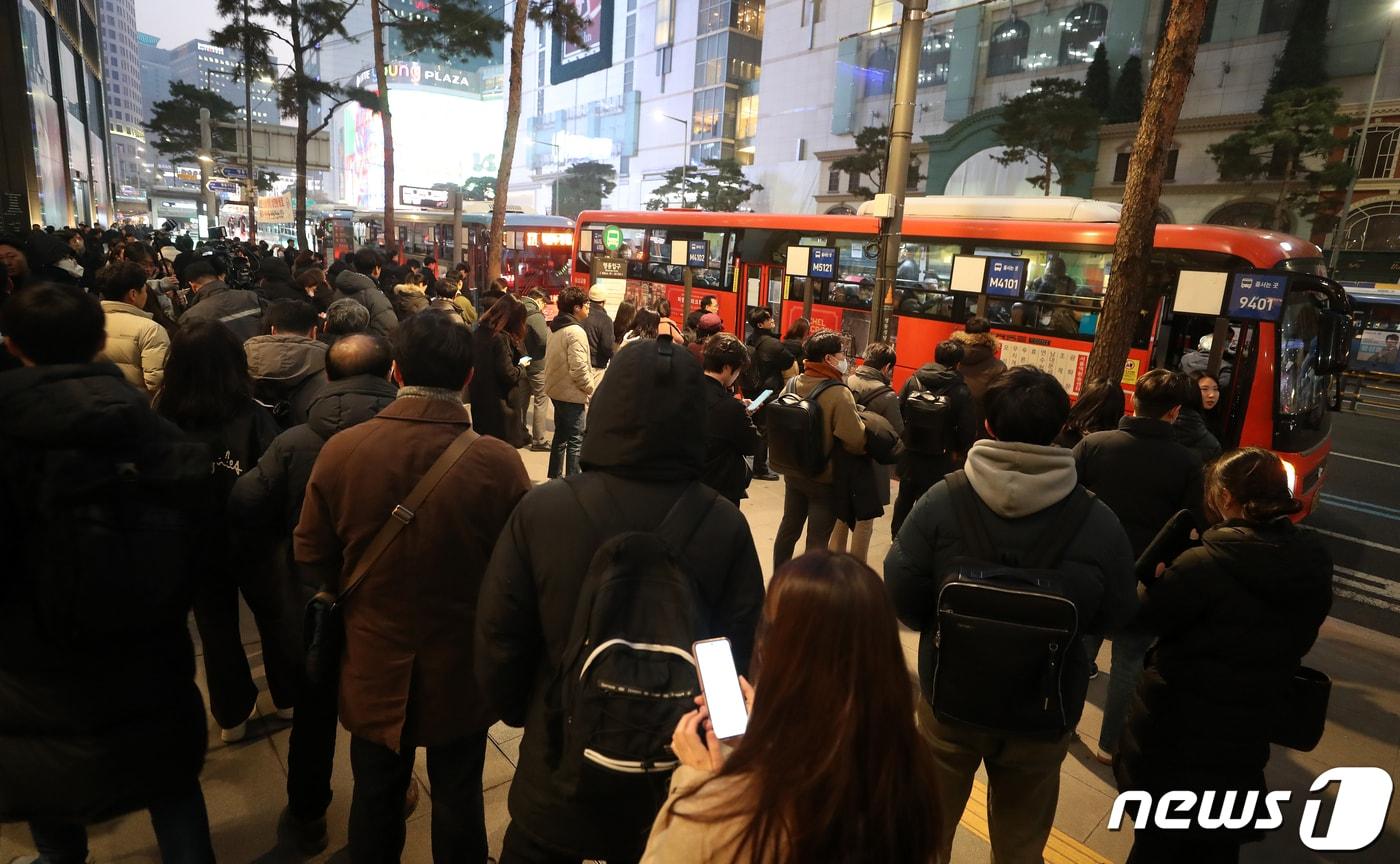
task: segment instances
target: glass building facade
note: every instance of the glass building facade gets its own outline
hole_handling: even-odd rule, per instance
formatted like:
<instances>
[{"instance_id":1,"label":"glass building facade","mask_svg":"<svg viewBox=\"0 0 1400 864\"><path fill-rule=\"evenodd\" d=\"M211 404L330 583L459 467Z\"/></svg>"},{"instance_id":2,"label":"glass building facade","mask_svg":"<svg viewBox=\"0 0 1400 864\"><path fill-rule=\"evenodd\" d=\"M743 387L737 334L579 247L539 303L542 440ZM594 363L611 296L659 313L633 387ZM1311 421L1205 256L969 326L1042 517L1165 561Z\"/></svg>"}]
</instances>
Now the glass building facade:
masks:
<instances>
[{"instance_id":1,"label":"glass building facade","mask_svg":"<svg viewBox=\"0 0 1400 864\"><path fill-rule=\"evenodd\" d=\"M0 127L0 149L4 162L0 177L0 230L18 230L34 223L59 226L81 223L108 224L113 216L96 8L92 0L0 0Z\"/></svg>"}]
</instances>

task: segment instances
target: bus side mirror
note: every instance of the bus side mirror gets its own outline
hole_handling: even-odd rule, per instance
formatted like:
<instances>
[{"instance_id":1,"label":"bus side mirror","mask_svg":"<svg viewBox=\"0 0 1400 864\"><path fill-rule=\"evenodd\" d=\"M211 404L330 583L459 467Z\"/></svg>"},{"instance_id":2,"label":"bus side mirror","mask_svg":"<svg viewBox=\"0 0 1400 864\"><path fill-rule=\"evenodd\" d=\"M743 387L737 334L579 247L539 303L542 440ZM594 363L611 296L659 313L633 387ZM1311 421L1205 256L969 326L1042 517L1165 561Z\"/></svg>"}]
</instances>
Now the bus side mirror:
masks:
<instances>
[{"instance_id":1,"label":"bus side mirror","mask_svg":"<svg viewBox=\"0 0 1400 864\"><path fill-rule=\"evenodd\" d=\"M1345 372L1349 358L1351 338L1351 323L1348 316L1332 313L1325 313L1321 316L1319 338L1319 347L1321 354L1319 358L1319 373L1331 375Z\"/></svg>"}]
</instances>

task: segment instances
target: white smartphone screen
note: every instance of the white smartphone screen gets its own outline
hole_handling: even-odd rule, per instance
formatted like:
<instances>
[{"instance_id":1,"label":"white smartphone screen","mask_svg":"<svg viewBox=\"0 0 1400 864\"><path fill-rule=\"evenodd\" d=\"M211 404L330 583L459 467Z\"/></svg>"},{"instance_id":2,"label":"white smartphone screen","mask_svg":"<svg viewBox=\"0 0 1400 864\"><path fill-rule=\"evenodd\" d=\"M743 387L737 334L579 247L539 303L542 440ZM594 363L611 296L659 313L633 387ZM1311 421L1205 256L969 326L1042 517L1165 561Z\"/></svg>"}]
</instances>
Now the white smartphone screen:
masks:
<instances>
[{"instance_id":1,"label":"white smartphone screen","mask_svg":"<svg viewBox=\"0 0 1400 864\"><path fill-rule=\"evenodd\" d=\"M702 686L716 738L724 740L743 735L747 724L747 710L741 690L729 640L722 638L697 642L693 647Z\"/></svg>"},{"instance_id":2,"label":"white smartphone screen","mask_svg":"<svg viewBox=\"0 0 1400 864\"><path fill-rule=\"evenodd\" d=\"M748 413L753 413L771 396L773 391L770 389L764 389L756 398L752 400L747 407Z\"/></svg>"}]
</instances>

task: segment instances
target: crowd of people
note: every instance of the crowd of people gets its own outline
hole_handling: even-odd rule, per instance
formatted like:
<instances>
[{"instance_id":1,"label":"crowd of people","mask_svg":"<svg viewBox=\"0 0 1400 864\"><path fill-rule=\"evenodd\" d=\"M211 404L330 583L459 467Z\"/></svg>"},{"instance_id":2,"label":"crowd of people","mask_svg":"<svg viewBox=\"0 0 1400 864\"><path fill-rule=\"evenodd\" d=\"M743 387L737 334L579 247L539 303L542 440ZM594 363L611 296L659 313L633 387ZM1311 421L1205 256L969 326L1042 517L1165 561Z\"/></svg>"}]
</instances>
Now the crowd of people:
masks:
<instances>
[{"instance_id":1,"label":"crowd of people","mask_svg":"<svg viewBox=\"0 0 1400 864\"><path fill-rule=\"evenodd\" d=\"M1 239L0 518L12 531L11 565L0 579L0 821L27 821L41 863L86 862L88 826L147 809L163 861L204 862L215 856L200 780L211 715L225 744L248 737L259 697L238 623L240 595L253 613L275 717L292 725L279 836L299 855L324 851L338 728L350 733L349 860L398 861L416 800L415 753L426 749L434 861L488 861L482 782L488 728L498 720L524 729L500 862L946 862L978 768L986 767L992 855L999 862L1040 862L1055 817L1060 779L1103 640L1112 642L1104 720L1093 752L1124 790L1262 790L1274 716L1288 711L1288 684L1331 607L1331 559L1288 518L1300 510L1278 457L1257 448L1229 449L1217 415L1223 372L1150 370L1126 397L1119 381L1088 382L1074 404L1056 377L1032 367L1006 368L987 320L972 318L896 388L897 345L873 341L854 364L845 337L799 320L782 334L768 309L753 310L746 334L728 334L710 302L677 321L665 299L609 310L603 290L463 292L463 273L362 249L329 264L313 252L89 230ZM718 741L688 653L694 640L728 639L750 715L742 738ZM1236 861L1249 832L1135 828L1131 862ZM743 502L753 479L785 484L768 585ZM892 508L892 543L878 573L866 560L884 510ZM520 450L548 451L548 482L531 483ZM920 634L916 675L905 666L899 623ZM202 644L207 697L196 686L190 615ZM1189 523L1189 539L1167 549L1163 529Z\"/></svg>"}]
</instances>

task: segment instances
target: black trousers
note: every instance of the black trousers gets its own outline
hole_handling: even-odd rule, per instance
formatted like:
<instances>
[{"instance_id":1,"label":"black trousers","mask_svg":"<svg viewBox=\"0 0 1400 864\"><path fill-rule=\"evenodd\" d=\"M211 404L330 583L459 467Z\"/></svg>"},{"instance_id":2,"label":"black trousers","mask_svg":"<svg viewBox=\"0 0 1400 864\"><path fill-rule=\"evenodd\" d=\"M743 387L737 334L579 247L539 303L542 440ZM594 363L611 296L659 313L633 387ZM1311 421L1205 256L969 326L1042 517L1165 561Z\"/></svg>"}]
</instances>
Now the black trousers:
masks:
<instances>
[{"instance_id":1,"label":"black trousers","mask_svg":"<svg viewBox=\"0 0 1400 864\"><path fill-rule=\"evenodd\" d=\"M427 765L431 791L431 845L434 864L485 864L488 852L482 784L487 732L483 730L445 744L427 747ZM351 756L354 784L349 823L349 856L352 864L381 864L400 861L405 839L404 800L411 779L416 747L405 740L401 753L357 736L351 736Z\"/></svg>"},{"instance_id":2,"label":"black trousers","mask_svg":"<svg viewBox=\"0 0 1400 864\"><path fill-rule=\"evenodd\" d=\"M287 786L289 808L293 816L302 821L312 821L323 817L332 799L331 784L338 727L338 682L334 680L322 686L313 686L303 674L289 740Z\"/></svg>"},{"instance_id":3,"label":"black trousers","mask_svg":"<svg viewBox=\"0 0 1400 864\"><path fill-rule=\"evenodd\" d=\"M580 864L585 860L585 856L556 851L520 828L517 823L513 822L508 826L503 842L503 848L499 864ZM614 857L606 859L606 864L635 864L640 860L644 845L633 853L623 857Z\"/></svg>"},{"instance_id":4,"label":"black trousers","mask_svg":"<svg viewBox=\"0 0 1400 864\"><path fill-rule=\"evenodd\" d=\"M283 570L270 559L259 562L211 565L194 601L194 614L203 649L211 713L221 728L231 728L249 719L259 693L251 673L240 630L238 598L241 594L253 613L259 634L268 687L278 708L295 706L299 656L287 618L294 605L291 587Z\"/></svg>"},{"instance_id":5,"label":"black trousers","mask_svg":"<svg viewBox=\"0 0 1400 864\"><path fill-rule=\"evenodd\" d=\"M892 536L897 536L903 523L919 499L934 485L942 480L946 474L957 469L952 459L946 458L924 460L907 457L909 461L902 467L903 472L899 477L898 489L892 515Z\"/></svg>"}]
</instances>

